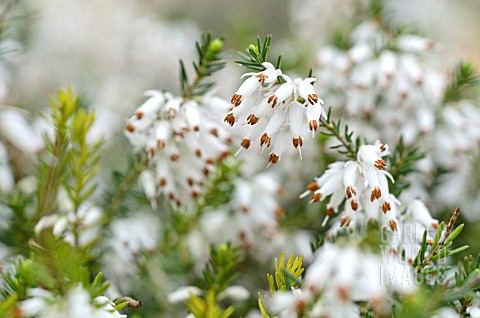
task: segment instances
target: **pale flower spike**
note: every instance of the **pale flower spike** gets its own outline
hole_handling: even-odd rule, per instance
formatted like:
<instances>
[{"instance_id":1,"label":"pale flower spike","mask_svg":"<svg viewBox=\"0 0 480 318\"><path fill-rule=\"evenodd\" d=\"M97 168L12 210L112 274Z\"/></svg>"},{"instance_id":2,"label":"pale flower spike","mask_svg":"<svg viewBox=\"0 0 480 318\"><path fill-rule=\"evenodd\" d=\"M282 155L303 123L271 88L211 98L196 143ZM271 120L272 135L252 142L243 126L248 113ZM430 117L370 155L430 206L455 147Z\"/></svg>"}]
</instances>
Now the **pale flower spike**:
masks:
<instances>
[{"instance_id":1,"label":"pale flower spike","mask_svg":"<svg viewBox=\"0 0 480 318\"><path fill-rule=\"evenodd\" d=\"M262 63L266 70L256 73L245 73L242 78L248 76L231 98L232 108L223 121L232 126L238 123L246 127L238 154L242 148L246 149L250 148L252 142L258 142L263 151L268 148L272 147L269 156L269 166L278 162L290 142L297 151L302 159L301 147L305 144L303 140L308 128L312 133L312 138L319 127L322 118L326 120L327 116L322 106L324 102L316 93L313 86L314 78L297 79L293 80L279 69L275 69L271 63Z\"/></svg>"}]
</instances>

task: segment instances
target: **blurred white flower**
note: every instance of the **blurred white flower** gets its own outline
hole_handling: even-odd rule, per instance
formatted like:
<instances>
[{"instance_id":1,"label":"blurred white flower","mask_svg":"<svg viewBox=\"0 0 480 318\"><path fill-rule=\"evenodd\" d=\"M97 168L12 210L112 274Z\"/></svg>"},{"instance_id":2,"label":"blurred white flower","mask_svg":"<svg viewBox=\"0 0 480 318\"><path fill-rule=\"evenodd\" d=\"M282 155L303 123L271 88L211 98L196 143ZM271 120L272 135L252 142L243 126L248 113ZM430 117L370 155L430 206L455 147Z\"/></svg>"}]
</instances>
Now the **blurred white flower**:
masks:
<instances>
[{"instance_id":1,"label":"blurred white flower","mask_svg":"<svg viewBox=\"0 0 480 318\"><path fill-rule=\"evenodd\" d=\"M154 215L143 213L136 213L135 215L124 219L118 218L112 221L111 226L111 236L106 240L105 245L106 251L102 260L103 267L103 271L110 281L123 292L128 291L138 274L138 264L143 262L145 258L142 253L154 250L159 242L161 231L159 221Z\"/></svg>"},{"instance_id":2,"label":"blurred white flower","mask_svg":"<svg viewBox=\"0 0 480 318\"><path fill-rule=\"evenodd\" d=\"M79 207L77 211L74 211L73 203L68 196L65 190L61 190L57 198L58 204L58 208L57 212L42 217L35 226L35 232L38 233L47 229L51 229L54 235L58 237L62 237L65 241L74 246L85 246L96 240L99 236L104 215L102 210L98 207L89 202L85 202Z\"/></svg>"},{"instance_id":3,"label":"blurred white flower","mask_svg":"<svg viewBox=\"0 0 480 318\"><path fill-rule=\"evenodd\" d=\"M226 144L231 140L225 132L223 124L217 122L213 114L224 106L216 97L206 96L199 102L176 97L171 94L158 91L147 91L148 100L138 108L135 115L129 120L126 132L128 138L136 152L148 153L149 159L149 169L143 172L140 179L146 194L154 206L158 195L162 194L170 201L178 206L187 206L203 192L209 174L214 164L228 155L228 148Z\"/></svg>"},{"instance_id":4,"label":"blurred white flower","mask_svg":"<svg viewBox=\"0 0 480 318\"><path fill-rule=\"evenodd\" d=\"M123 315L114 309L114 303L102 296L95 299L91 300L89 292L78 286L69 291L65 298L60 298L49 291L41 288L35 288L27 290L28 299L23 301L20 305L22 313L31 317L42 318L61 318L65 317L76 318L83 318L87 317L94 318L126 318L128 315Z\"/></svg>"}]
</instances>

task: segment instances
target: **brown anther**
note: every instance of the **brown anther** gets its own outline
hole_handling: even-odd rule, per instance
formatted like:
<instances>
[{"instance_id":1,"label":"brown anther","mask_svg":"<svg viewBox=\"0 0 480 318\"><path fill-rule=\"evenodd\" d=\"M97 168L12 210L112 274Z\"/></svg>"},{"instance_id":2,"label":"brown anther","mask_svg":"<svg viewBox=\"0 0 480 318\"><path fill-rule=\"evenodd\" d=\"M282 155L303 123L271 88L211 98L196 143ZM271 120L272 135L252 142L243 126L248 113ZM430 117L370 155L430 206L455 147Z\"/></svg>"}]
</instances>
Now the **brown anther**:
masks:
<instances>
[{"instance_id":1,"label":"brown anther","mask_svg":"<svg viewBox=\"0 0 480 318\"><path fill-rule=\"evenodd\" d=\"M166 178L161 178L159 182L159 185L163 187L164 186L168 183L167 182Z\"/></svg>"},{"instance_id":2,"label":"brown anther","mask_svg":"<svg viewBox=\"0 0 480 318\"><path fill-rule=\"evenodd\" d=\"M269 162L273 164L276 164L279 160L279 156L274 153L271 153L269 157Z\"/></svg>"},{"instance_id":3,"label":"brown anther","mask_svg":"<svg viewBox=\"0 0 480 318\"><path fill-rule=\"evenodd\" d=\"M303 141L301 137L297 138L293 138L293 141L292 139L294 147L297 148L300 146L301 148L303 145Z\"/></svg>"},{"instance_id":4,"label":"brown anther","mask_svg":"<svg viewBox=\"0 0 480 318\"><path fill-rule=\"evenodd\" d=\"M225 143L229 144L229 145L233 143L233 138L230 136L229 136L225 138Z\"/></svg>"},{"instance_id":5,"label":"brown anther","mask_svg":"<svg viewBox=\"0 0 480 318\"><path fill-rule=\"evenodd\" d=\"M155 148L151 147L148 149L149 154L152 156L153 156L155 152Z\"/></svg>"},{"instance_id":6,"label":"brown anther","mask_svg":"<svg viewBox=\"0 0 480 318\"><path fill-rule=\"evenodd\" d=\"M317 102L318 104L318 95L316 94L309 94L308 97L308 102L312 105L316 104Z\"/></svg>"},{"instance_id":7,"label":"brown anther","mask_svg":"<svg viewBox=\"0 0 480 318\"><path fill-rule=\"evenodd\" d=\"M177 206L178 207L179 207L183 204L182 203L178 198L177 200L176 198L175 203Z\"/></svg>"},{"instance_id":8,"label":"brown anther","mask_svg":"<svg viewBox=\"0 0 480 318\"><path fill-rule=\"evenodd\" d=\"M135 127L131 124L130 123L127 127L127 131L132 133L133 132L135 131Z\"/></svg>"},{"instance_id":9,"label":"brown anther","mask_svg":"<svg viewBox=\"0 0 480 318\"><path fill-rule=\"evenodd\" d=\"M189 177L187 180L187 182L189 186L193 186L194 185L194 181L193 178Z\"/></svg>"},{"instance_id":10,"label":"brown anther","mask_svg":"<svg viewBox=\"0 0 480 318\"><path fill-rule=\"evenodd\" d=\"M202 170L202 173L206 176L208 176L210 174L210 170L206 167L205 166Z\"/></svg>"},{"instance_id":11,"label":"brown anther","mask_svg":"<svg viewBox=\"0 0 480 318\"><path fill-rule=\"evenodd\" d=\"M199 157L200 158L202 154L200 149L197 149L195 152L196 157Z\"/></svg>"},{"instance_id":12,"label":"brown anther","mask_svg":"<svg viewBox=\"0 0 480 318\"><path fill-rule=\"evenodd\" d=\"M375 161L374 165L377 169L381 170L386 167L386 163L383 159L379 159Z\"/></svg>"},{"instance_id":13,"label":"brown anther","mask_svg":"<svg viewBox=\"0 0 480 318\"><path fill-rule=\"evenodd\" d=\"M343 226L348 227L350 223L350 219L347 215L345 218L344 216L341 220L340 224L341 228Z\"/></svg>"},{"instance_id":14,"label":"brown anther","mask_svg":"<svg viewBox=\"0 0 480 318\"><path fill-rule=\"evenodd\" d=\"M210 165L211 165L215 164L216 160L211 158L209 158L205 160L206 163Z\"/></svg>"},{"instance_id":15,"label":"brown anther","mask_svg":"<svg viewBox=\"0 0 480 318\"><path fill-rule=\"evenodd\" d=\"M246 235L244 231L240 231L239 234L239 238L241 241L245 241L246 237Z\"/></svg>"},{"instance_id":16,"label":"brown anther","mask_svg":"<svg viewBox=\"0 0 480 318\"><path fill-rule=\"evenodd\" d=\"M383 153L384 152L386 151L386 145L385 144L381 144L380 149Z\"/></svg>"},{"instance_id":17,"label":"brown anther","mask_svg":"<svg viewBox=\"0 0 480 318\"><path fill-rule=\"evenodd\" d=\"M311 183L307 186L307 189L312 192L316 191L319 187L317 183L318 182L313 182Z\"/></svg>"},{"instance_id":18,"label":"brown anther","mask_svg":"<svg viewBox=\"0 0 480 318\"><path fill-rule=\"evenodd\" d=\"M439 227L438 223L433 223L431 224L434 229L438 229Z\"/></svg>"},{"instance_id":19,"label":"brown anther","mask_svg":"<svg viewBox=\"0 0 480 318\"><path fill-rule=\"evenodd\" d=\"M197 199L200 195L200 193L196 191L193 191L191 194L191 195L193 199Z\"/></svg>"},{"instance_id":20,"label":"brown anther","mask_svg":"<svg viewBox=\"0 0 480 318\"><path fill-rule=\"evenodd\" d=\"M322 194L320 193L314 193L312 196L311 201L310 199L310 203L316 202L320 200L322 198Z\"/></svg>"},{"instance_id":21,"label":"brown anther","mask_svg":"<svg viewBox=\"0 0 480 318\"><path fill-rule=\"evenodd\" d=\"M433 245L434 241L431 239L427 239L427 243L430 245Z\"/></svg>"},{"instance_id":22,"label":"brown anther","mask_svg":"<svg viewBox=\"0 0 480 318\"><path fill-rule=\"evenodd\" d=\"M344 287L338 287L337 291L338 295L341 300L346 301L349 299L349 294L348 290Z\"/></svg>"},{"instance_id":23,"label":"brown anther","mask_svg":"<svg viewBox=\"0 0 480 318\"><path fill-rule=\"evenodd\" d=\"M225 151L221 153L218 160L221 161L222 161L230 156L230 152L229 151Z\"/></svg>"},{"instance_id":24,"label":"brown anther","mask_svg":"<svg viewBox=\"0 0 480 318\"><path fill-rule=\"evenodd\" d=\"M216 137L217 137L219 136L218 131L216 128L212 128L210 131L210 133Z\"/></svg>"},{"instance_id":25,"label":"brown anther","mask_svg":"<svg viewBox=\"0 0 480 318\"><path fill-rule=\"evenodd\" d=\"M318 121L314 120L313 120L309 122L309 129L312 131L316 131L318 128Z\"/></svg>"},{"instance_id":26,"label":"brown anther","mask_svg":"<svg viewBox=\"0 0 480 318\"><path fill-rule=\"evenodd\" d=\"M231 126L233 126L235 122L235 118L233 114L234 113L231 113L227 114L227 115L224 120L226 122Z\"/></svg>"},{"instance_id":27,"label":"brown anther","mask_svg":"<svg viewBox=\"0 0 480 318\"><path fill-rule=\"evenodd\" d=\"M334 211L333 207L331 207L326 210L326 215L329 216L333 215Z\"/></svg>"},{"instance_id":28,"label":"brown anther","mask_svg":"<svg viewBox=\"0 0 480 318\"><path fill-rule=\"evenodd\" d=\"M269 97L268 102L268 103L272 108L275 107L278 101L278 98L274 95L273 95Z\"/></svg>"},{"instance_id":29,"label":"brown anther","mask_svg":"<svg viewBox=\"0 0 480 318\"><path fill-rule=\"evenodd\" d=\"M409 259L407 260L409 264L409 265L413 265L413 260L411 258L407 258Z\"/></svg>"},{"instance_id":30,"label":"brown anther","mask_svg":"<svg viewBox=\"0 0 480 318\"><path fill-rule=\"evenodd\" d=\"M401 98L404 99L406 99L408 97L409 93L408 91L403 91L401 94Z\"/></svg>"},{"instance_id":31,"label":"brown anther","mask_svg":"<svg viewBox=\"0 0 480 318\"><path fill-rule=\"evenodd\" d=\"M248 149L250 147L251 143L251 141L250 140L245 138L245 139L242 140L241 145L243 148Z\"/></svg>"},{"instance_id":32,"label":"brown anther","mask_svg":"<svg viewBox=\"0 0 480 318\"><path fill-rule=\"evenodd\" d=\"M180 158L179 154L172 154L170 157L171 161L176 161Z\"/></svg>"},{"instance_id":33,"label":"brown anther","mask_svg":"<svg viewBox=\"0 0 480 318\"><path fill-rule=\"evenodd\" d=\"M176 198L174 194L172 193L170 193L168 194L169 200L174 201L176 200Z\"/></svg>"},{"instance_id":34,"label":"brown anther","mask_svg":"<svg viewBox=\"0 0 480 318\"><path fill-rule=\"evenodd\" d=\"M262 87L264 85L265 81L267 78L267 76L265 74L261 73L260 73L255 76L258 78L258 82L261 83Z\"/></svg>"},{"instance_id":35,"label":"brown anther","mask_svg":"<svg viewBox=\"0 0 480 318\"><path fill-rule=\"evenodd\" d=\"M295 311L298 317L303 317L307 306L306 302L302 299L297 299L295 303Z\"/></svg>"},{"instance_id":36,"label":"brown anther","mask_svg":"<svg viewBox=\"0 0 480 318\"><path fill-rule=\"evenodd\" d=\"M398 252L395 248L391 247L389 251L390 253L394 255L398 255Z\"/></svg>"},{"instance_id":37,"label":"brown anther","mask_svg":"<svg viewBox=\"0 0 480 318\"><path fill-rule=\"evenodd\" d=\"M376 199L379 199L381 196L381 192L380 188L376 187L375 187L372 192L370 197L370 201L372 202Z\"/></svg>"},{"instance_id":38,"label":"brown anther","mask_svg":"<svg viewBox=\"0 0 480 318\"><path fill-rule=\"evenodd\" d=\"M248 207L243 205L242 207L241 205L241 212L245 214L248 214L249 210L249 209Z\"/></svg>"},{"instance_id":39,"label":"brown anther","mask_svg":"<svg viewBox=\"0 0 480 318\"><path fill-rule=\"evenodd\" d=\"M137 119L141 120L139 119L142 119L144 114L142 113L144 112L138 112L136 113Z\"/></svg>"},{"instance_id":40,"label":"brown anther","mask_svg":"<svg viewBox=\"0 0 480 318\"><path fill-rule=\"evenodd\" d=\"M258 122L259 118L252 114L250 114L247 118L247 123L251 125L255 125Z\"/></svg>"},{"instance_id":41,"label":"brown anther","mask_svg":"<svg viewBox=\"0 0 480 318\"><path fill-rule=\"evenodd\" d=\"M196 126L194 126L193 129L195 132L198 132L200 128L198 125Z\"/></svg>"},{"instance_id":42,"label":"brown anther","mask_svg":"<svg viewBox=\"0 0 480 318\"><path fill-rule=\"evenodd\" d=\"M234 94L231 99L231 103L235 106L239 106L241 104L242 96L237 94Z\"/></svg>"},{"instance_id":43,"label":"brown anther","mask_svg":"<svg viewBox=\"0 0 480 318\"><path fill-rule=\"evenodd\" d=\"M355 190L352 187L348 186L347 185L346 192L347 198L350 199L357 194Z\"/></svg>"},{"instance_id":44,"label":"brown anther","mask_svg":"<svg viewBox=\"0 0 480 318\"><path fill-rule=\"evenodd\" d=\"M389 211L391 210L391 206L389 202L385 201L382 205L382 210L384 214L386 214L388 210Z\"/></svg>"},{"instance_id":45,"label":"brown anther","mask_svg":"<svg viewBox=\"0 0 480 318\"><path fill-rule=\"evenodd\" d=\"M390 228L394 231L398 230L397 229L397 224L394 220L390 220L389 223Z\"/></svg>"},{"instance_id":46,"label":"brown anther","mask_svg":"<svg viewBox=\"0 0 480 318\"><path fill-rule=\"evenodd\" d=\"M355 212L358 208L358 204L356 200L352 200L351 203L351 207Z\"/></svg>"},{"instance_id":47,"label":"brown anther","mask_svg":"<svg viewBox=\"0 0 480 318\"><path fill-rule=\"evenodd\" d=\"M166 142L163 140L157 140L157 146L159 149L163 149L166 145Z\"/></svg>"},{"instance_id":48,"label":"brown anther","mask_svg":"<svg viewBox=\"0 0 480 318\"><path fill-rule=\"evenodd\" d=\"M285 216L285 212L284 211L281 207L277 207L274 211L274 215L278 218L281 218Z\"/></svg>"},{"instance_id":49,"label":"brown anther","mask_svg":"<svg viewBox=\"0 0 480 318\"><path fill-rule=\"evenodd\" d=\"M266 144L266 147L270 147L271 142L271 138L266 134L268 133L264 133L261 138L260 141L260 146L264 146L262 145Z\"/></svg>"}]
</instances>

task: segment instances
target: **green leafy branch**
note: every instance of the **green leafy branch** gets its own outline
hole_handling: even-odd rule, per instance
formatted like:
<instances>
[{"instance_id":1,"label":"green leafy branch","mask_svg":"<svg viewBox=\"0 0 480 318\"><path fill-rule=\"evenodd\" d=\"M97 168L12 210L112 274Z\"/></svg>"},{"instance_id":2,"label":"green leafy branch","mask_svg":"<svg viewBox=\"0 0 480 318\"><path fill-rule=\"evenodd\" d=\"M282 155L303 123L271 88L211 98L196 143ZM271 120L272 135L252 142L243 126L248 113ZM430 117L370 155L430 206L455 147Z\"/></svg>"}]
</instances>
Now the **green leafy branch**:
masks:
<instances>
[{"instance_id":1,"label":"green leafy branch","mask_svg":"<svg viewBox=\"0 0 480 318\"><path fill-rule=\"evenodd\" d=\"M271 35L267 35L264 40L262 45L261 37L257 36L257 41L256 45L251 43L246 50L246 54L241 52L237 53L242 57L243 61L239 60L234 62L248 69L256 71L262 71L267 68L262 64L269 61L267 59L270 48L272 37ZM274 64L277 69L280 69L282 64L282 55L279 55L275 64ZM285 81L283 77L279 76L277 79L279 83L284 83Z\"/></svg>"},{"instance_id":2,"label":"green leafy branch","mask_svg":"<svg viewBox=\"0 0 480 318\"><path fill-rule=\"evenodd\" d=\"M145 153L143 156L139 156L136 160L131 160L128 170L125 174L118 173L114 173L115 184L118 185L113 192L106 193L107 198L104 204L104 211L105 213L103 223L108 224L113 218L118 209L120 208L128 195L132 187L137 181L140 175L148 166L149 161L148 157Z\"/></svg>"},{"instance_id":3,"label":"green leafy branch","mask_svg":"<svg viewBox=\"0 0 480 318\"><path fill-rule=\"evenodd\" d=\"M304 268L302 264L303 256L297 257L292 254L285 265L285 254L283 250L280 255L280 260L275 257L275 271L274 275L267 274L267 278L269 283L270 293L272 296L275 292L282 291L287 291L291 292L293 288L299 288L302 283L301 275L303 274ZM263 318L272 318L274 317L266 308L261 295L259 291L258 296L258 305Z\"/></svg>"},{"instance_id":4,"label":"green leafy branch","mask_svg":"<svg viewBox=\"0 0 480 318\"><path fill-rule=\"evenodd\" d=\"M321 132L322 134L335 137L339 142L339 144L332 146L331 149L335 149L341 154L345 155L349 158L354 160L356 159L358 150L361 145L361 140L359 136L354 139L354 132L349 129L348 125L345 125L342 129L341 122L341 118L337 121L332 121L331 116L331 106L328 110L326 119L322 117L320 119L321 125L327 130Z\"/></svg>"},{"instance_id":5,"label":"green leafy branch","mask_svg":"<svg viewBox=\"0 0 480 318\"><path fill-rule=\"evenodd\" d=\"M65 179L67 168L70 158L68 149L70 144L70 125L73 117L78 105L79 99L74 94L72 89L58 91L56 100L51 96L50 101L52 112L51 117L55 130L55 135L52 140L47 134L44 135L45 145L45 152L40 158L40 162L38 172L38 194L37 217L40 218L55 211L56 207L57 195L59 188Z\"/></svg>"},{"instance_id":6,"label":"green leafy branch","mask_svg":"<svg viewBox=\"0 0 480 318\"><path fill-rule=\"evenodd\" d=\"M413 263L413 265L418 273L423 274L433 274L445 271L449 268L435 266L432 262L455 255L469 248L469 246L467 245L454 249L452 249L454 239L460 234L464 227L464 223L455 228L454 227L457 218L460 212L460 208L457 208L452 215L446 226L444 222L441 223L438 228L434 239L431 246L429 255L425 257L428 247L428 243L426 237L428 233L424 232L420 249Z\"/></svg>"},{"instance_id":7,"label":"green leafy branch","mask_svg":"<svg viewBox=\"0 0 480 318\"><path fill-rule=\"evenodd\" d=\"M471 88L478 83L480 78L475 72L473 65L466 62L462 62L457 65L455 69L452 73L450 82L448 86L445 91L443 100L445 104L457 101L463 98L465 91Z\"/></svg>"},{"instance_id":8,"label":"green leafy branch","mask_svg":"<svg viewBox=\"0 0 480 318\"><path fill-rule=\"evenodd\" d=\"M235 280L238 276L237 270L242 261L240 254L240 248L236 247L232 247L230 243L220 245L218 249L213 244L210 248L210 258L203 271L203 281L201 285L204 289L213 290L217 296L228 287L231 282Z\"/></svg>"},{"instance_id":9,"label":"green leafy branch","mask_svg":"<svg viewBox=\"0 0 480 318\"><path fill-rule=\"evenodd\" d=\"M458 270L455 274L455 294L460 297L451 297L455 295L450 295L450 298L454 298L459 300L461 305L460 311L460 315L464 316L466 312L466 309L472 305L473 298L475 297L475 292L480 291L480 255L478 255L474 261L473 255L469 255L464 258L462 262L459 261Z\"/></svg>"},{"instance_id":10,"label":"green leafy branch","mask_svg":"<svg viewBox=\"0 0 480 318\"><path fill-rule=\"evenodd\" d=\"M210 249L210 258L203 271L203 278L199 285L206 291L205 295L199 296L193 295L187 300L186 305L192 314L197 318L228 318L233 314L234 309L231 305L226 309L222 309L218 304L220 295L238 276L238 268L243 260L240 255L240 248L236 247L232 247L230 243L220 245L217 249L213 244Z\"/></svg>"},{"instance_id":11,"label":"green leafy branch","mask_svg":"<svg viewBox=\"0 0 480 318\"><path fill-rule=\"evenodd\" d=\"M399 142L396 146L394 151L388 158L388 166L390 167L389 171L396 183L392 183L389 179L389 188L391 193L398 197L404 189L405 189L409 186L408 182L404 178L405 176L418 170L415 167L415 163L426 156L418 148L414 147L407 147L403 142L402 137Z\"/></svg>"},{"instance_id":12,"label":"green leafy branch","mask_svg":"<svg viewBox=\"0 0 480 318\"><path fill-rule=\"evenodd\" d=\"M210 34L205 34L203 37L201 42L196 42L196 46L198 57L198 61L192 63L196 73L195 79L189 85L189 81L184 63L180 59L180 65L181 85L184 99L202 95L209 91L215 84L211 82L204 82L205 78L220 70L225 66L225 62L222 62L222 58L221 53L223 44L223 40L219 38L212 39Z\"/></svg>"},{"instance_id":13,"label":"green leafy branch","mask_svg":"<svg viewBox=\"0 0 480 318\"><path fill-rule=\"evenodd\" d=\"M304 271L302 264L303 256L297 257L292 254L285 265L285 255L283 250L280 255L280 261L275 257L275 274L273 275L267 274L267 278L269 283L270 288L270 292L273 293L276 291L290 291L294 288L299 288L302 282L301 276Z\"/></svg>"}]
</instances>

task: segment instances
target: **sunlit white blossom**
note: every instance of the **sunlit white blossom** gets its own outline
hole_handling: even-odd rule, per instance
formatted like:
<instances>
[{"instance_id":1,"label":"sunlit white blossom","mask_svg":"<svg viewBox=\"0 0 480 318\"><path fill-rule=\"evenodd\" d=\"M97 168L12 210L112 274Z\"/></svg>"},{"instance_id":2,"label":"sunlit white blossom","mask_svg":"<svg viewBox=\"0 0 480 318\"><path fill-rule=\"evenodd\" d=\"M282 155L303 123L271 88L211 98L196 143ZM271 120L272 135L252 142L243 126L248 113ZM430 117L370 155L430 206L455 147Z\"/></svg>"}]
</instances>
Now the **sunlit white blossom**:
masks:
<instances>
[{"instance_id":1,"label":"sunlit white blossom","mask_svg":"<svg viewBox=\"0 0 480 318\"><path fill-rule=\"evenodd\" d=\"M326 114L322 106L324 102L316 93L313 87L316 78L298 78L294 80L283 74L280 69L276 69L269 63L264 63L266 70L256 73L247 73L243 76L250 76L240 87L231 99L232 106L231 110L224 119L230 126L239 125L246 126L238 136L242 138L241 147L247 150L254 143L259 143L263 150L270 148L269 159L270 164L276 164L289 144L299 151L300 157L305 135L310 130L313 135L320 125L321 118L326 118Z\"/></svg>"}]
</instances>

